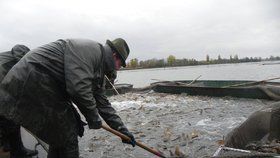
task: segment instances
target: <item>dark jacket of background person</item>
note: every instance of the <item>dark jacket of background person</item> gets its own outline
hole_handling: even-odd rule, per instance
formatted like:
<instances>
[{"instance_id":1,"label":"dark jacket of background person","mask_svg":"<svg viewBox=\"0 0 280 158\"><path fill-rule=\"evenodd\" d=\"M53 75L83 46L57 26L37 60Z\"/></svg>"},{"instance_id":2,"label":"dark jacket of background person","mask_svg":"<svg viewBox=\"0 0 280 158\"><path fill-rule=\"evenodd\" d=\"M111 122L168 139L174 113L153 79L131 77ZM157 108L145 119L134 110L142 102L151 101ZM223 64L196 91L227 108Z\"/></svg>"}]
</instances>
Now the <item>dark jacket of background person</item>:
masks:
<instances>
[{"instance_id":1,"label":"dark jacket of background person","mask_svg":"<svg viewBox=\"0 0 280 158\"><path fill-rule=\"evenodd\" d=\"M0 53L0 81L2 81L5 76L12 67L30 50L29 48L23 45L15 45L12 49L11 51L8 51Z\"/></svg>"},{"instance_id":2,"label":"dark jacket of background person","mask_svg":"<svg viewBox=\"0 0 280 158\"><path fill-rule=\"evenodd\" d=\"M21 136L20 126L16 124L12 121L0 116L0 146L3 146L3 150L6 151L10 151L11 156L22 156L20 157L27 156L33 156L37 154L37 151L31 150L25 148L22 141ZM0 53L0 82L1 82L10 69L30 50L29 48L23 45L15 45L12 49L11 51L8 51Z\"/></svg>"},{"instance_id":3,"label":"dark jacket of background person","mask_svg":"<svg viewBox=\"0 0 280 158\"><path fill-rule=\"evenodd\" d=\"M100 122L99 113L109 126L120 131L127 131L127 130L120 118L112 107L104 93L104 71L104 63L103 48L101 44L90 40L82 39L67 39L54 42L32 50L19 61L9 72L3 80L0 86L0 115L12 120L26 128L36 135L48 144L62 146L76 139L77 134L83 136L83 128L79 116L72 105L73 101L85 117L88 124L89 128L95 128Z\"/></svg>"}]
</instances>

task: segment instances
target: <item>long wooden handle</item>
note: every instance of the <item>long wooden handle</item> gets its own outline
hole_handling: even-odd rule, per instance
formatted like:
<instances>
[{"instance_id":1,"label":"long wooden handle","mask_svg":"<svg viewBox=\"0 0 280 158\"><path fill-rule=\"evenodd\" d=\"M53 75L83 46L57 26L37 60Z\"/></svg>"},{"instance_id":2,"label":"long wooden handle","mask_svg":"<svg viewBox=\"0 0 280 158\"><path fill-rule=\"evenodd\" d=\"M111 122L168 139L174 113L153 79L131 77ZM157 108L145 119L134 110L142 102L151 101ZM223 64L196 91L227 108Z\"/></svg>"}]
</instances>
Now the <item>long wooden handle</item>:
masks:
<instances>
[{"instance_id":1,"label":"long wooden handle","mask_svg":"<svg viewBox=\"0 0 280 158\"><path fill-rule=\"evenodd\" d=\"M127 136L115 130L104 124L102 124L102 128L118 136L122 139L125 140L130 141L130 138ZM165 156L154 149L149 147L144 144L137 141L136 140L136 145L156 155L162 158L166 158Z\"/></svg>"}]
</instances>

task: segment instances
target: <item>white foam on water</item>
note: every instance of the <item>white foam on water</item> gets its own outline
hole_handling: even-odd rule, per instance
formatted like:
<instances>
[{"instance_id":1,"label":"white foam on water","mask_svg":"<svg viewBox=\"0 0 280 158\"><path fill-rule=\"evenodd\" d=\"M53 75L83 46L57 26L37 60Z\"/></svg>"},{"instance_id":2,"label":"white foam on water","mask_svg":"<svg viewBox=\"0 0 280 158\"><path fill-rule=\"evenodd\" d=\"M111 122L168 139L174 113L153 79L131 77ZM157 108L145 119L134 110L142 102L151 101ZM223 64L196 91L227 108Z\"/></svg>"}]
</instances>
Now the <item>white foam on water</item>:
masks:
<instances>
[{"instance_id":1,"label":"white foam on water","mask_svg":"<svg viewBox=\"0 0 280 158\"><path fill-rule=\"evenodd\" d=\"M205 119L203 119L197 122L195 126L209 126L209 122L212 120L209 118Z\"/></svg>"},{"instance_id":2,"label":"white foam on water","mask_svg":"<svg viewBox=\"0 0 280 158\"><path fill-rule=\"evenodd\" d=\"M113 101L115 102L111 102L112 107L113 107L118 111L124 110L130 108L134 107L135 108L139 108L141 105L142 101L123 101L119 102L117 101Z\"/></svg>"},{"instance_id":3,"label":"white foam on water","mask_svg":"<svg viewBox=\"0 0 280 158\"><path fill-rule=\"evenodd\" d=\"M167 104L160 103L148 102L148 103L144 101L114 101L110 103L112 104L111 105L118 111L119 111L131 108L140 108L142 106L150 108L155 107L175 107L179 105L172 103L165 103Z\"/></svg>"},{"instance_id":4,"label":"white foam on water","mask_svg":"<svg viewBox=\"0 0 280 158\"><path fill-rule=\"evenodd\" d=\"M203 119L197 122L196 125L197 126L214 127L214 128L219 127L231 129L235 127L245 121L247 119L244 117L232 117L228 118L224 118L223 120L219 121L210 119L212 118Z\"/></svg>"},{"instance_id":5,"label":"white foam on water","mask_svg":"<svg viewBox=\"0 0 280 158\"><path fill-rule=\"evenodd\" d=\"M231 117L229 118L225 118L225 122L224 122L223 126L229 129L235 128L237 126L246 120L248 118L242 117Z\"/></svg>"}]
</instances>

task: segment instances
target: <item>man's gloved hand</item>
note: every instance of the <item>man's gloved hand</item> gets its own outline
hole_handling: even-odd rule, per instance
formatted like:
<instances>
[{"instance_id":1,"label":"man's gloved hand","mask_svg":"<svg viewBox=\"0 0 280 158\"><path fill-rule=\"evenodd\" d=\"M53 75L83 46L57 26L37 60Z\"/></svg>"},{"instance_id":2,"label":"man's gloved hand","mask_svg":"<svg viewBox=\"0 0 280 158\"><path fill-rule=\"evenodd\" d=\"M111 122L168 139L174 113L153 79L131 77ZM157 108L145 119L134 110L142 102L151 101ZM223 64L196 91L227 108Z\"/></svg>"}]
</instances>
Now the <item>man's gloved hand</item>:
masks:
<instances>
[{"instance_id":1,"label":"man's gloved hand","mask_svg":"<svg viewBox=\"0 0 280 158\"><path fill-rule=\"evenodd\" d=\"M131 141L123 140L122 141L123 143L130 144L134 147L135 147L136 143L134 136L131 134L133 133L131 133L127 130L123 130L125 131L119 131L122 133L127 136L131 139Z\"/></svg>"},{"instance_id":2,"label":"man's gloved hand","mask_svg":"<svg viewBox=\"0 0 280 158\"><path fill-rule=\"evenodd\" d=\"M102 126L102 121L101 120L99 121L94 121L88 122L88 125L90 129L100 129Z\"/></svg>"},{"instance_id":3,"label":"man's gloved hand","mask_svg":"<svg viewBox=\"0 0 280 158\"><path fill-rule=\"evenodd\" d=\"M100 117L99 116L97 111L93 111L95 112L88 118L86 117L87 122L90 129L100 129L102 126L102 122Z\"/></svg>"}]
</instances>

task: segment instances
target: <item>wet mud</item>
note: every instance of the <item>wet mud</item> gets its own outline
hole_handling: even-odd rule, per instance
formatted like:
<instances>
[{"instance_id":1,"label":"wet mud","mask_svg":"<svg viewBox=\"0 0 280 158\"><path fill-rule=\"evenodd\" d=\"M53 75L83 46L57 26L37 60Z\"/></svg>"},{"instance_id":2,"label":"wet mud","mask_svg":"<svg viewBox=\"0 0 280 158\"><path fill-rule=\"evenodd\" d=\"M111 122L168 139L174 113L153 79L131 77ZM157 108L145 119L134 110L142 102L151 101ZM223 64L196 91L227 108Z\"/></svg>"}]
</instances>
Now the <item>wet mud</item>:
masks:
<instances>
[{"instance_id":1,"label":"wet mud","mask_svg":"<svg viewBox=\"0 0 280 158\"><path fill-rule=\"evenodd\" d=\"M141 142L162 152L168 156L185 155L185 157L196 158L208 157L212 156L215 151L223 141L224 136L235 127L241 124L252 113L274 102L271 101L254 99L245 99L226 97L220 98L200 96L189 96L185 94L177 95L164 94L160 93L156 93L152 92L142 94L140 93L128 93L121 95L109 97L109 99L128 128L134 135L137 141ZM79 138L80 153L80 157L85 158L108 158L112 157L131 158L156 158L156 156L139 147L134 148L129 145L123 144L119 138L102 129L96 130L90 130L86 127L84 138Z\"/></svg>"}]
</instances>

